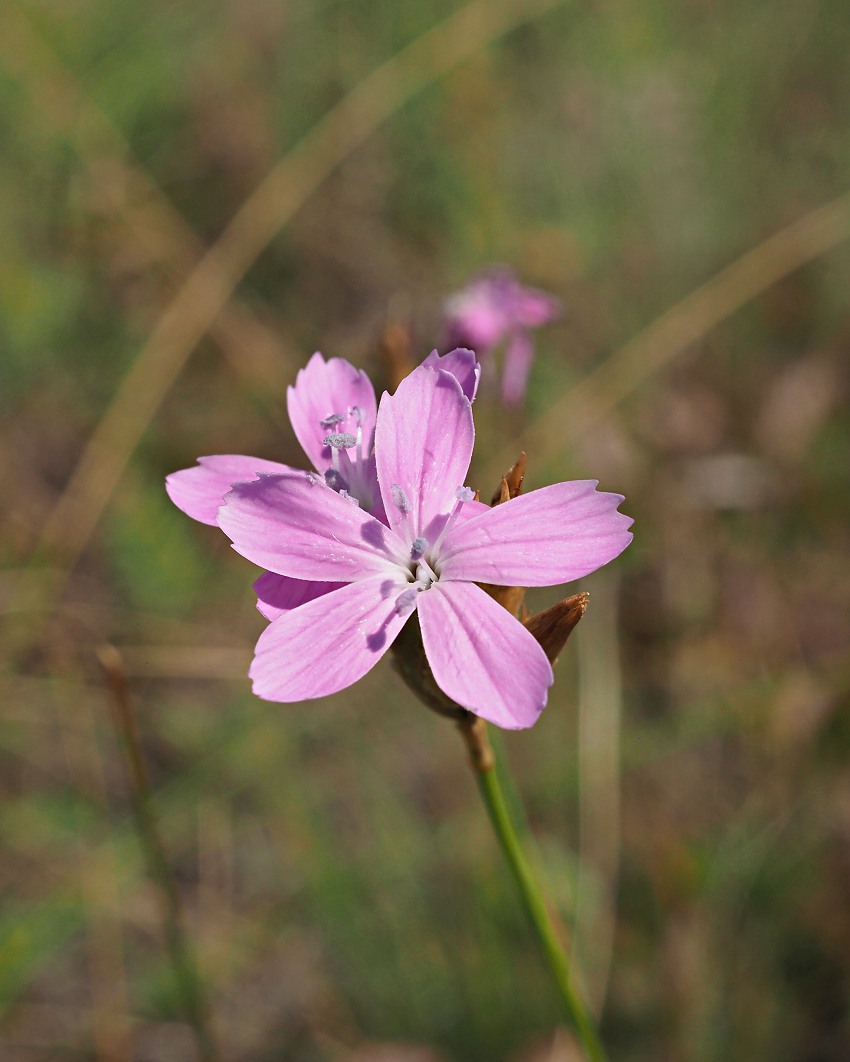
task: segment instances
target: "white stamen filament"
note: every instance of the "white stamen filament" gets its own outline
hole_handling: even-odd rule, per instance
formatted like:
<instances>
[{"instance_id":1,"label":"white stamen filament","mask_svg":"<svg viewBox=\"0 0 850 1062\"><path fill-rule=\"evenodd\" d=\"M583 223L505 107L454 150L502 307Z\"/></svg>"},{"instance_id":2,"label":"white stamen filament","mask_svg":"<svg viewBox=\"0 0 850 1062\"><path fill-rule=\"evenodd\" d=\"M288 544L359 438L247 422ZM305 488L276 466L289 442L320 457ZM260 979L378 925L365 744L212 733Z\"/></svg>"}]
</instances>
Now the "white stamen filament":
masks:
<instances>
[{"instance_id":1,"label":"white stamen filament","mask_svg":"<svg viewBox=\"0 0 850 1062\"><path fill-rule=\"evenodd\" d=\"M466 502L474 500L474 493L470 488L462 487L458 487L455 493L457 499L456 503L448 517L434 544L432 551L432 555L438 550L445 537L451 529L456 521L462 507Z\"/></svg>"}]
</instances>

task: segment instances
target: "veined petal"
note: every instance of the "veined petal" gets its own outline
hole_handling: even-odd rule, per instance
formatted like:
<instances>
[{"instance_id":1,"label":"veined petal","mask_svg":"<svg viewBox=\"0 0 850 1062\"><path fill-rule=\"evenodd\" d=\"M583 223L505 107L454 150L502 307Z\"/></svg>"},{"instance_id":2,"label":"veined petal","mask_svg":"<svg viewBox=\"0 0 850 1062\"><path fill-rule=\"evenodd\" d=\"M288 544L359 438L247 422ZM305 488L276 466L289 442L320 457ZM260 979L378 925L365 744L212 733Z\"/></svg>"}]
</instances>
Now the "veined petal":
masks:
<instances>
[{"instance_id":1,"label":"veined petal","mask_svg":"<svg viewBox=\"0 0 850 1062\"><path fill-rule=\"evenodd\" d=\"M318 351L297 375L295 385L287 388L287 408L294 432L308 457L318 471L323 472L331 465L331 449L322 443L330 433L357 433L357 417L349 414L356 406L362 411L360 419L365 451L371 448L376 420L376 400L373 386L367 375L343 359L331 358L326 362ZM343 420L332 426L322 426L321 422L335 415L343 416Z\"/></svg>"},{"instance_id":2,"label":"veined petal","mask_svg":"<svg viewBox=\"0 0 850 1062\"><path fill-rule=\"evenodd\" d=\"M542 648L521 623L473 583L446 583L440 581L418 596L418 613L426 655L435 679L442 690L457 703L496 725L508 729L520 729L532 726L547 702L547 691L553 680L552 669Z\"/></svg>"},{"instance_id":3,"label":"veined petal","mask_svg":"<svg viewBox=\"0 0 850 1062\"><path fill-rule=\"evenodd\" d=\"M474 351L465 348L459 347L442 356L434 349L422 363L449 372L457 378L466 397L472 402L475 398L479 382L481 370L476 358Z\"/></svg>"},{"instance_id":4,"label":"veined petal","mask_svg":"<svg viewBox=\"0 0 850 1062\"><path fill-rule=\"evenodd\" d=\"M393 502L393 486L401 487L412 505L409 519L413 537L421 533L435 516L449 512L455 504L455 489L465 484L474 442L474 429L470 402L463 393L457 379L448 372L422 364L401 383L393 397L385 393L381 400L378 416L375 451L379 483L390 528L408 540L408 519Z\"/></svg>"},{"instance_id":5,"label":"veined petal","mask_svg":"<svg viewBox=\"0 0 850 1062\"><path fill-rule=\"evenodd\" d=\"M175 505L192 518L210 525L216 525L218 508L223 504L223 497L231 488L233 483L254 480L262 473L279 473L296 471L289 466L277 462L241 455L213 455L199 458L196 466L172 473L165 478L166 491Z\"/></svg>"},{"instance_id":6,"label":"veined petal","mask_svg":"<svg viewBox=\"0 0 850 1062\"><path fill-rule=\"evenodd\" d=\"M249 673L255 695L271 701L294 702L329 695L351 685L369 671L387 651L405 622L394 603L407 584L402 578L377 575L344 586L279 616L260 636Z\"/></svg>"},{"instance_id":7,"label":"veined petal","mask_svg":"<svg viewBox=\"0 0 850 1062\"><path fill-rule=\"evenodd\" d=\"M484 512L489 511L490 506L479 501L469 501L460 506L454 518L455 522L464 522L470 520ZM442 514L435 517L423 528L419 529L425 539L431 543L436 542L449 519L451 519L451 514Z\"/></svg>"},{"instance_id":8,"label":"veined petal","mask_svg":"<svg viewBox=\"0 0 850 1062\"><path fill-rule=\"evenodd\" d=\"M566 583L584 576L612 560L624 550L633 537L628 529L633 520L616 510L623 496L596 491L597 480L564 482L542 488L503 503L466 522L458 522L447 534L436 562L440 579L493 583L499 585L540 586Z\"/></svg>"},{"instance_id":9,"label":"veined petal","mask_svg":"<svg viewBox=\"0 0 850 1062\"><path fill-rule=\"evenodd\" d=\"M258 596L257 607L261 614L269 620L274 620L280 615L339 588L347 584L293 579L267 570L254 582L253 587Z\"/></svg>"},{"instance_id":10,"label":"veined petal","mask_svg":"<svg viewBox=\"0 0 850 1062\"><path fill-rule=\"evenodd\" d=\"M374 574L398 571L398 563L406 563L408 549L390 529L347 499L331 490L312 473L291 473L278 476L264 476L255 482L238 484L227 496L219 515L219 525L231 539L237 552L268 570L299 579L333 582L349 582Z\"/></svg>"}]
</instances>

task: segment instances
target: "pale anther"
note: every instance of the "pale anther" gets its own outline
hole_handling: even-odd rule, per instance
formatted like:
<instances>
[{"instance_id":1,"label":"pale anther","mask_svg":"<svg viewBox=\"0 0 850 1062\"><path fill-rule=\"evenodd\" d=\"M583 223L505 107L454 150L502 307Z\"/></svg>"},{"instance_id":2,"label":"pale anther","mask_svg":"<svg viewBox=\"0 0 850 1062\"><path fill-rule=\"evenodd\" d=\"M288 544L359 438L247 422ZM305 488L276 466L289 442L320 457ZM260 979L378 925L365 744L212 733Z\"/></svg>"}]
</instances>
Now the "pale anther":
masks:
<instances>
[{"instance_id":1,"label":"pale anther","mask_svg":"<svg viewBox=\"0 0 850 1062\"><path fill-rule=\"evenodd\" d=\"M352 503L355 507L359 507L360 503L358 499L350 494L346 489L341 489L339 492L340 496L344 498L348 501Z\"/></svg>"},{"instance_id":2,"label":"pale anther","mask_svg":"<svg viewBox=\"0 0 850 1062\"><path fill-rule=\"evenodd\" d=\"M393 484L391 488L393 503L398 510L403 513L409 513L412 509L412 505L406 493L402 487L397 484Z\"/></svg>"},{"instance_id":3,"label":"pale anther","mask_svg":"<svg viewBox=\"0 0 850 1062\"><path fill-rule=\"evenodd\" d=\"M427 539L421 536L415 539L412 545L411 552L411 559L417 559L423 555L428 548L429 544Z\"/></svg>"},{"instance_id":4,"label":"pale anther","mask_svg":"<svg viewBox=\"0 0 850 1062\"><path fill-rule=\"evenodd\" d=\"M458 501L464 503L473 501L475 497L475 493L470 487L461 486L456 489L455 495Z\"/></svg>"},{"instance_id":5,"label":"pale anther","mask_svg":"<svg viewBox=\"0 0 850 1062\"><path fill-rule=\"evenodd\" d=\"M365 416L365 412L363 408L357 405L350 407L349 414L358 426L362 426Z\"/></svg>"},{"instance_id":6,"label":"pale anther","mask_svg":"<svg viewBox=\"0 0 850 1062\"><path fill-rule=\"evenodd\" d=\"M352 448L356 443L356 438L353 434L347 433L333 433L324 438L323 445L327 445L335 449L346 450Z\"/></svg>"},{"instance_id":7,"label":"pale anther","mask_svg":"<svg viewBox=\"0 0 850 1062\"><path fill-rule=\"evenodd\" d=\"M330 428L337 424L338 424L345 420L344 414L334 413L319 422L321 427Z\"/></svg>"}]
</instances>

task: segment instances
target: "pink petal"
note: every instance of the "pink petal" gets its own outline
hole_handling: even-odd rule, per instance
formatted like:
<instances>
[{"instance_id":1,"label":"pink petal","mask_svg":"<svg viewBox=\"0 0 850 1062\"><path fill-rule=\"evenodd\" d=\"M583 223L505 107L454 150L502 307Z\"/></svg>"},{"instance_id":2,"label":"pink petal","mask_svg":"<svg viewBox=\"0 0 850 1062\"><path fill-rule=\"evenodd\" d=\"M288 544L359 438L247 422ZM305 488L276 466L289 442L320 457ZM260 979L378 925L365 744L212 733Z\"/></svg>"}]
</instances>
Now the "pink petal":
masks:
<instances>
[{"instance_id":1,"label":"pink petal","mask_svg":"<svg viewBox=\"0 0 850 1062\"><path fill-rule=\"evenodd\" d=\"M480 355L487 353L499 342L510 323L506 315L506 303L499 281L490 276L484 276L473 280L465 289L450 298L445 304L446 338L459 346L469 345Z\"/></svg>"},{"instance_id":2,"label":"pink petal","mask_svg":"<svg viewBox=\"0 0 850 1062\"><path fill-rule=\"evenodd\" d=\"M216 525L218 508L223 504L223 497L231 488L234 483L253 480L261 473L278 473L295 471L287 465L263 459L240 455L216 455L198 458L197 466L172 473L166 477L166 491L175 505L192 518L210 525Z\"/></svg>"},{"instance_id":3,"label":"pink petal","mask_svg":"<svg viewBox=\"0 0 850 1062\"><path fill-rule=\"evenodd\" d=\"M446 583L439 581L418 596L418 611L425 651L434 676L441 689L457 703L496 725L509 729L520 729L532 726L547 702L547 691L553 680L552 669L542 648L523 625L479 587L471 583Z\"/></svg>"},{"instance_id":4,"label":"pink petal","mask_svg":"<svg viewBox=\"0 0 850 1062\"><path fill-rule=\"evenodd\" d=\"M422 364L401 383L393 396L384 393L379 408L375 449L379 483L390 527L407 541L421 533L435 516L449 512L454 506L456 489L465 484L474 442L474 429L470 402L463 393L457 379L450 373ZM392 486L401 486L412 506L409 517L411 536L408 532L408 520L393 502Z\"/></svg>"},{"instance_id":5,"label":"pink petal","mask_svg":"<svg viewBox=\"0 0 850 1062\"><path fill-rule=\"evenodd\" d=\"M623 496L596 491L597 480L564 482L545 487L501 504L466 522L458 522L445 537L437 563L441 579L494 583L501 585L539 586L561 584L583 577L618 556L632 540L632 534L627 530L633 520L616 510Z\"/></svg>"},{"instance_id":6,"label":"pink petal","mask_svg":"<svg viewBox=\"0 0 850 1062\"><path fill-rule=\"evenodd\" d=\"M502 399L505 405L515 406L521 404L525 397L528 377L534 355L534 347L531 338L527 332L520 330L513 335L506 350L502 376Z\"/></svg>"},{"instance_id":7,"label":"pink petal","mask_svg":"<svg viewBox=\"0 0 850 1062\"><path fill-rule=\"evenodd\" d=\"M331 450L323 445L323 439L333 432L344 432L357 435L357 422L349 413L354 406L363 410L361 421L365 452L371 448L376 419L376 401L374 389L367 375L343 359L332 358L327 361L317 351L297 376L295 386L287 388L287 407L294 432L308 457L318 471L323 472L331 465ZM342 415L345 419L332 427L323 427L320 422L335 414Z\"/></svg>"},{"instance_id":8,"label":"pink petal","mask_svg":"<svg viewBox=\"0 0 850 1062\"><path fill-rule=\"evenodd\" d=\"M478 501L471 501L463 505L460 509L456 518L457 522L464 522L469 520L476 516L489 511L490 507L488 504Z\"/></svg>"},{"instance_id":9,"label":"pink petal","mask_svg":"<svg viewBox=\"0 0 850 1062\"><path fill-rule=\"evenodd\" d=\"M466 397L472 402L475 397L478 386L481 371L474 352L465 348L459 347L442 356L438 354L437 350L433 350L424 361L423 364L449 372L457 378Z\"/></svg>"},{"instance_id":10,"label":"pink petal","mask_svg":"<svg viewBox=\"0 0 850 1062\"><path fill-rule=\"evenodd\" d=\"M350 584L280 615L261 635L249 673L255 694L267 700L289 702L325 696L353 684L374 666L391 645L407 618L396 611L395 600L408 584L401 575L397 580L378 574Z\"/></svg>"},{"instance_id":11,"label":"pink petal","mask_svg":"<svg viewBox=\"0 0 850 1062\"><path fill-rule=\"evenodd\" d=\"M269 620L274 620L280 615L341 587L347 584L301 580L266 571L254 582L253 587L258 596L257 607L261 614Z\"/></svg>"},{"instance_id":12,"label":"pink petal","mask_svg":"<svg viewBox=\"0 0 850 1062\"><path fill-rule=\"evenodd\" d=\"M307 473L290 473L278 476L264 476L255 482L238 484L225 498L225 504L219 512L219 525L231 539L237 552L268 570L300 579L334 582L347 582L380 572L395 572L399 562L406 563L409 550L389 528L328 487L314 475Z\"/></svg>"},{"instance_id":13,"label":"pink petal","mask_svg":"<svg viewBox=\"0 0 850 1062\"><path fill-rule=\"evenodd\" d=\"M543 291L518 285L514 305L514 318L516 323L528 328L534 328L543 326L559 316L562 310L562 305L559 299Z\"/></svg>"}]
</instances>

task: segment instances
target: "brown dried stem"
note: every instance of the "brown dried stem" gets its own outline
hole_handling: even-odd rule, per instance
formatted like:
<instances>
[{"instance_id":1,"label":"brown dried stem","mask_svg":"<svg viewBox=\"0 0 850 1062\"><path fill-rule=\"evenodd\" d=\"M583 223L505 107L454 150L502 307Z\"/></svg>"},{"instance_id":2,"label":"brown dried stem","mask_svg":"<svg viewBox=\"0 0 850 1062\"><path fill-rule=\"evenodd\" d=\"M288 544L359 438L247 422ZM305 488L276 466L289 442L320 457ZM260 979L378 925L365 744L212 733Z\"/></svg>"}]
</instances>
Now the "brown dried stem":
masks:
<instances>
[{"instance_id":1,"label":"brown dried stem","mask_svg":"<svg viewBox=\"0 0 850 1062\"><path fill-rule=\"evenodd\" d=\"M489 739L486 721L468 712L466 717L458 721L458 727L463 739L466 744L472 769L478 774L485 774L495 768L495 755Z\"/></svg>"},{"instance_id":2,"label":"brown dried stem","mask_svg":"<svg viewBox=\"0 0 850 1062\"><path fill-rule=\"evenodd\" d=\"M159 826L136 718L127 687L123 663L120 652L111 644L98 648L97 656L106 677L114 719L125 753L137 830L148 866L148 871L160 893L163 928L170 961L187 1020L194 1030L202 1062L215 1062L218 1054L212 1033L204 991L191 946L184 929L184 919L180 897Z\"/></svg>"}]
</instances>

